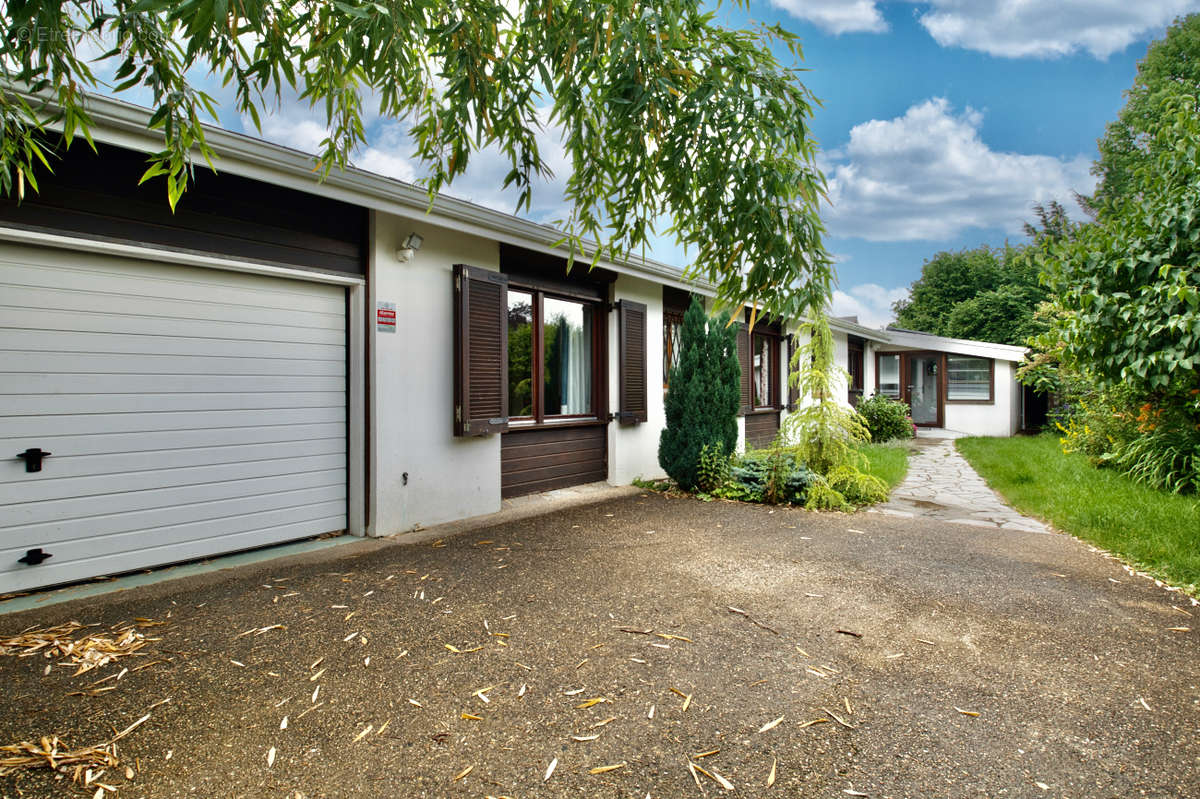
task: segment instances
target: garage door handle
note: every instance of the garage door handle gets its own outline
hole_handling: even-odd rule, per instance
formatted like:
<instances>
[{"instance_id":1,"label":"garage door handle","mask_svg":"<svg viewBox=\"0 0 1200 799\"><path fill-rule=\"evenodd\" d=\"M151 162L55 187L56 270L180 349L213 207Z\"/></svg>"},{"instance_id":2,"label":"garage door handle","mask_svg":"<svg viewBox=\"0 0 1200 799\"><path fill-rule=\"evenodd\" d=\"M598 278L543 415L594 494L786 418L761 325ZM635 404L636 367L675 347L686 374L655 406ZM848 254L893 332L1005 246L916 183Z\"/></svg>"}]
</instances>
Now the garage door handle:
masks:
<instances>
[{"instance_id":1,"label":"garage door handle","mask_svg":"<svg viewBox=\"0 0 1200 799\"><path fill-rule=\"evenodd\" d=\"M42 459L49 456L53 453L44 451L39 448L29 448L25 451L17 454L16 457L25 460L26 472L40 472L42 468Z\"/></svg>"}]
</instances>

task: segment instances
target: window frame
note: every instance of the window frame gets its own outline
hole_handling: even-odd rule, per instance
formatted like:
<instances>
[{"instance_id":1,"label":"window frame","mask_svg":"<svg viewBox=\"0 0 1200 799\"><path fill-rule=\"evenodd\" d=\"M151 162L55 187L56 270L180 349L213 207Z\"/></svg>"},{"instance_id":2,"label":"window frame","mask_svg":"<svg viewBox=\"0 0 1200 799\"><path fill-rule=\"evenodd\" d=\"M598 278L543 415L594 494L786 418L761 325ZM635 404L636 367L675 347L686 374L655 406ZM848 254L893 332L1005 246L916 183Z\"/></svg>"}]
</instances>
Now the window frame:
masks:
<instances>
[{"instance_id":1,"label":"window frame","mask_svg":"<svg viewBox=\"0 0 1200 799\"><path fill-rule=\"evenodd\" d=\"M510 416L510 429L523 429L566 426L574 424L605 423L608 415L607 400L607 303L585 291L574 291L567 287L548 285L548 282L510 274L508 290L532 295L531 370L532 416ZM591 351L591 412L584 414L546 414L544 407L545 340L544 333L544 302L546 297L580 304L592 310Z\"/></svg>"},{"instance_id":2,"label":"window frame","mask_svg":"<svg viewBox=\"0 0 1200 799\"><path fill-rule=\"evenodd\" d=\"M782 337L774 332L766 329L760 330L757 325L750 335L750 361L749 365L751 381L751 404L749 413L777 411L782 409L780 398L779 350ZM756 383L754 373L754 358L758 351L757 344L760 340L765 341L768 347L767 379L768 383L768 404L764 405L757 404L755 395L756 391Z\"/></svg>"},{"instance_id":3,"label":"window frame","mask_svg":"<svg viewBox=\"0 0 1200 799\"><path fill-rule=\"evenodd\" d=\"M905 384L903 375L904 363L904 353L900 351L877 351L875 353L875 394L882 395L895 400L904 401L904 390ZM882 382L882 372L881 365L883 358L895 357L897 365L897 393L893 395L884 393L881 388Z\"/></svg>"},{"instance_id":4,"label":"window frame","mask_svg":"<svg viewBox=\"0 0 1200 799\"><path fill-rule=\"evenodd\" d=\"M945 403L957 405L995 405L995 359L981 356L967 355L959 353L942 353L942 369L943 373L942 386ZM949 363L951 358L968 358L976 360L985 360L988 364L988 395L987 399L980 398L976 399L950 399Z\"/></svg>"},{"instance_id":5,"label":"window frame","mask_svg":"<svg viewBox=\"0 0 1200 799\"><path fill-rule=\"evenodd\" d=\"M678 360L678 347L673 347L671 339L671 329L676 326L680 329L677 339L681 340L681 335L685 312L672 309L664 308L663 315L663 373L662 378L664 394L668 388L670 372L673 366L672 360Z\"/></svg>"}]
</instances>

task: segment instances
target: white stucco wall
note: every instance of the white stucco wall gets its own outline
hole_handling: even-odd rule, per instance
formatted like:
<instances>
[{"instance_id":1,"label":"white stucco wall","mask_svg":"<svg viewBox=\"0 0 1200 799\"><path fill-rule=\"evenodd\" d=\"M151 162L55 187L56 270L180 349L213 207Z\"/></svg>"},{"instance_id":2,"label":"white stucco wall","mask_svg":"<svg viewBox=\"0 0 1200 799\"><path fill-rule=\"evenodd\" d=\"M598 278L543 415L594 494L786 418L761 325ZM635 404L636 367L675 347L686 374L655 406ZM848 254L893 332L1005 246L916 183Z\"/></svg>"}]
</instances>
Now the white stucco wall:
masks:
<instances>
[{"instance_id":1,"label":"white stucco wall","mask_svg":"<svg viewBox=\"0 0 1200 799\"><path fill-rule=\"evenodd\" d=\"M370 437L370 535L387 535L500 510L500 437L457 438L452 435L453 348L453 309L452 268L456 262L491 269L499 269L499 245L494 241L436 227L424 222L376 212L370 264L370 379L373 428ZM396 303L396 333L378 333L374 324L377 301ZM394 255L401 242L413 231L425 237L423 245L410 262L401 264Z\"/></svg>"},{"instance_id":2,"label":"white stucco wall","mask_svg":"<svg viewBox=\"0 0 1200 799\"><path fill-rule=\"evenodd\" d=\"M956 404L948 401L945 406L945 425L947 429L972 435L1006 437L1016 433L1019 407L1019 397L1014 375L1014 366L1011 362L995 359L994 402L990 404Z\"/></svg>"},{"instance_id":3,"label":"white stucco wall","mask_svg":"<svg viewBox=\"0 0 1200 799\"><path fill-rule=\"evenodd\" d=\"M660 433L665 425L662 364L663 308L663 290L662 285L621 274L613 287L613 302L624 299L646 304L646 327L647 331L646 356L647 422L625 425L614 422L608 425L609 483L616 485L630 484L635 478L652 479L666 476L658 463L657 453ZM608 344L609 357L608 372L609 405L614 413L619 409L619 367L616 311L609 315Z\"/></svg>"}]
</instances>

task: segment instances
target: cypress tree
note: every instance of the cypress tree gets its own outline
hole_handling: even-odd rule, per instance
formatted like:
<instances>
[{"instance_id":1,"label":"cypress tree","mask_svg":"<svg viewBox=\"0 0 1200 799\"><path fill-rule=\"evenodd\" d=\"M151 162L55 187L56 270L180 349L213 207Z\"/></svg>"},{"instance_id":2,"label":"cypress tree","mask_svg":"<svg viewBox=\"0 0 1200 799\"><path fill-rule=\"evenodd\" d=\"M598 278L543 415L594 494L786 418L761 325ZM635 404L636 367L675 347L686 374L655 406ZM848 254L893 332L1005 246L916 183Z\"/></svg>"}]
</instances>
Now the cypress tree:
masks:
<instances>
[{"instance_id":1,"label":"cypress tree","mask_svg":"<svg viewBox=\"0 0 1200 799\"><path fill-rule=\"evenodd\" d=\"M728 311L715 319L708 319L700 302L694 298L684 318L680 336L680 354L678 365L671 370L665 402L666 426L661 435L658 454L660 466L683 488L689 491L696 486L698 460L703 446L721 446L726 454L733 454L737 443L737 416L740 400L740 368L737 358L736 340L737 328L729 324Z\"/></svg>"}]
</instances>

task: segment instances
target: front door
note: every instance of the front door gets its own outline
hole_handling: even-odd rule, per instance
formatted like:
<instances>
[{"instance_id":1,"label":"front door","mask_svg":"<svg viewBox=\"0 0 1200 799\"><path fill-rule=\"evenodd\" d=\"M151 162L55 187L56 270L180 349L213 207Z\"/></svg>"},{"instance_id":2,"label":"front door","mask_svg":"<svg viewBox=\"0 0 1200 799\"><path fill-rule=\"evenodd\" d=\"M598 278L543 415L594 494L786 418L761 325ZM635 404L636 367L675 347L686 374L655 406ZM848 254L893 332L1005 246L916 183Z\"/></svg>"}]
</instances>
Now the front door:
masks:
<instances>
[{"instance_id":1,"label":"front door","mask_svg":"<svg viewBox=\"0 0 1200 799\"><path fill-rule=\"evenodd\" d=\"M937 354L913 353L907 356L906 393L913 421L919 425L938 425L940 401L939 395L940 377L940 358Z\"/></svg>"}]
</instances>

